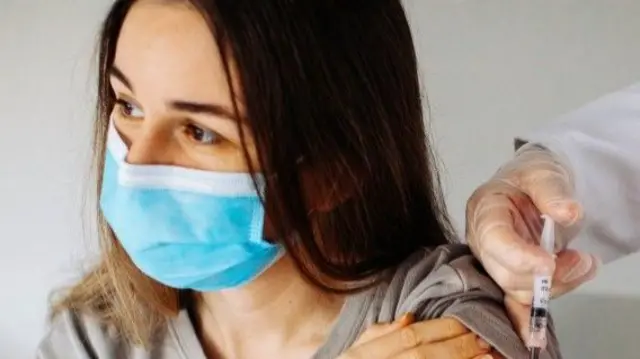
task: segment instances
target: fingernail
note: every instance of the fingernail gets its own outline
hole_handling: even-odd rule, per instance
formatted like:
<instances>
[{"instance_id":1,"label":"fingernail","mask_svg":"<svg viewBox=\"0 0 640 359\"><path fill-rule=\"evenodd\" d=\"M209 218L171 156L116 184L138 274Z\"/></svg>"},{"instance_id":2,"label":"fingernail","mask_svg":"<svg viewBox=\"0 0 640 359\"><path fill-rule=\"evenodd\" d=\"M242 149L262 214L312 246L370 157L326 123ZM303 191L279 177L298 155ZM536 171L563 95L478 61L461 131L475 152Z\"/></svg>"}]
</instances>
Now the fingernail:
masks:
<instances>
[{"instance_id":1,"label":"fingernail","mask_svg":"<svg viewBox=\"0 0 640 359\"><path fill-rule=\"evenodd\" d=\"M568 226L573 224L579 219L580 205L576 202L572 200L558 200L549 204L554 210L557 216L561 217L562 221L562 224Z\"/></svg>"},{"instance_id":2,"label":"fingernail","mask_svg":"<svg viewBox=\"0 0 640 359\"><path fill-rule=\"evenodd\" d=\"M490 344L481 338L478 338L477 340L478 346L482 349L489 349L491 348Z\"/></svg>"},{"instance_id":3,"label":"fingernail","mask_svg":"<svg viewBox=\"0 0 640 359\"><path fill-rule=\"evenodd\" d=\"M396 319L396 323L398 323L404 326L413 323L415 319L413 313L405 313L404 315L397 320Z\"/></svg>"},{"instance_id":4,"label":"fingernail","mask_svg":"<svg viewBox=\"0 0 640 359\"><path fill-rule=\"evenodd\" d=\"M493 359L493 356L488 354L486 354L482 356L481 355L480 359Z\"/></svg>"},{"instance_id":5,"label":"fingernail","mask_svg":"<svg viewBox=\"0 0 640 359\"><path fill-rule=\"evenodd\" d=\"M571 282L583 277L598 263L594 263L594 259L591 255L583 253L579 253L580 257L579 261L561 278L561 281L566 283Z\"/></svg>"}]
</instances>

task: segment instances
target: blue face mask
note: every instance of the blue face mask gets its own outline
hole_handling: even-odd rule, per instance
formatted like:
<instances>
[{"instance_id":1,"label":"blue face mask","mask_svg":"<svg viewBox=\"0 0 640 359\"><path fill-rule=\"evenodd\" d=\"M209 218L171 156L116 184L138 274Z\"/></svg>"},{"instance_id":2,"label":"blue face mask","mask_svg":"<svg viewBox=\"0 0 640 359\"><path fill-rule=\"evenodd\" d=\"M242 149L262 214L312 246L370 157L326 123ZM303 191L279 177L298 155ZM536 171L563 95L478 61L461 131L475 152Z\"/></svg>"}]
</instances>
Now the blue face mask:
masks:
<instances>
[{"instance_id":1,"label":"blue face mask","mask_svg":"<svg viewBox=\"0 0 640 359\"><path fill-rule=\"evenodd\" d=\"M103 214L122 245L138 268L148 276L170 287L203 291L213 291L235 287L245 284L256 278L279 258L282 253L281 246L266 242L263 238L264 209L253 183L251 175L246 173L218 173L171 166L151 165L133 165L125 162L128 149L112 124L109 130L100 204ZM264 184L260 178L259 189L263 192Z\"/></svg>"}]
</instances>

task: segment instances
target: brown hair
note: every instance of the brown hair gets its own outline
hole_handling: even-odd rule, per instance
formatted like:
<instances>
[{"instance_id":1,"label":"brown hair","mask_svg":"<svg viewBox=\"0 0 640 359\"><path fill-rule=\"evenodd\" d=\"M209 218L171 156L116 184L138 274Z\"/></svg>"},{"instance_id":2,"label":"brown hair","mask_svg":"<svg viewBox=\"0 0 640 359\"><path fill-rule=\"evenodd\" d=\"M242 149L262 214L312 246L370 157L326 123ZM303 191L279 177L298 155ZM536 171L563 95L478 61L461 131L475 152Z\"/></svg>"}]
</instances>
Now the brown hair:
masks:
<instances>
[{"instance_id":1,"label":"brown hair","mask_svg":"<svg viewBox=\"0 0 640 359\"><path fill-rule=\"evenodd\" d=\"M260 169L275 174L267 179L269 216L281 241L306 279L326 291L350 293L375 284L387 270L396 266L417 249L446 243L453 237L424 127L416 57L409 27L400 0L274 0L257 2L253 0L189 0L190 4L207 19L221 52L229 85L233 89L229 68L232 64L237 71L248 122L258 148ZM66 294L57 308L92 311L116 327L131 341L146 344L169 317L184 307L187 292L166 287L148 277L135 267L104 219L98 216L103 253L99 265ZM104 159L106 130L115 99L107 78L114 59L116 42L125 16L136 0L118 0L113 5L103 25L100 41L98 114L95 126L95 169L100 180ZM349 193L348 197L332 208L309 214L309 205L303 194L308 184L301 180L300 158L304 159L303 166L316 169L312 181L320 188L333 188L335 193Z\"/></svg>"}]
</instances>

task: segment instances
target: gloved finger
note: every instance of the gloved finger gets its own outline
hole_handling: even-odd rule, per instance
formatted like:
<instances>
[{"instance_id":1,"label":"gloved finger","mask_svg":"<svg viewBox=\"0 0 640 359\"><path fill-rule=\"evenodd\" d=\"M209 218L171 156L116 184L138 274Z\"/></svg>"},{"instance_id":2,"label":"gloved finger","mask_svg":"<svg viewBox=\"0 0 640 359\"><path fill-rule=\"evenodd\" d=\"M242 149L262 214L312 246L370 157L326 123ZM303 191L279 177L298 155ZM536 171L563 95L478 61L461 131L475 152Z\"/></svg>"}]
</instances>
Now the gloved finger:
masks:
<instances>
[{"instance_id":1,"label":"gloved finger","mask_svg":"<svg viewBox=\"0 0 640 359\"><path fill-rule=\"evenodd\" d=\"M506 194L498 193L493 195L488 195L481 199L476 208L470 217L469 230L472 231L469 240L470 244L483 263L486 257L490 256L514 273L532 273L534 270L552 272L555 267L553 257L538 246L523 238L516 230L514 223L517 214L512 202Z\"/></svg>"},{"instance_id":2,"label":"gloved finger","mask_svg":"<svg viewBox=\"0 0 640 359\"><path fill-rule=\"evenodd\" d=\"M596 276L598 270L601 265L601 261L596 257L592 255L574 250L565 250L558 253L556 261L556 268L552 282L551 295L555 298L573 290L582 284L592 279Z\"/></svg>"},{"instance_id":3,"label":"gloved finger","mask_svg":"<svg viewBox=\"0 0 640 359\"><path fill-rule=\"evenodd\" d=\"M584 283L594 278L601 265L601 261L597 257L574 250L564 250L558 254L556 261L556 269L552 280L551 291L551 298L557 298L575 289ZM523 275L507 277L507 271L496 266L499 269L491 276L499 283L498 279L503 282L508 283L503 288L507 297L514 301L524 305L532 303L533 292L532 292L535 273L527 276Z\"/></svg>"},{"instance_id":4,"label":"gloved finger","mask_svg":"<svg viewBox=\"0 0 640 359\"><path fill-rule=\"evenodd\" d=\"M597 257L579 252L574 250L566 250L559 253L556 262L556 269L552 280L551 291L551 297L556 298L565 294L575 289L584 283L594 278L601 264ZM532 302L533 294L533 281L535 273L527 276L523 275L509 277L509 285L502 287L505 291L505 296L512 302L520 303L522 305L528 305ZM501 273L507 271L503 269L498 269L494 279L498 278L503 281L506 281Z\"/></svg>"},{"instance_id":5,"label":"gloved finger","mask_svg":"<svg viewBox=\"0 0 640 359\"><path fill-rule=\"evenodd\" d=\"M518 210L515 214L514 227L518 234L530 243L540 244L541 236L544 222L540 214L534 204L528 197L524 198L521 196L511 196L513 205ZM576 236L580 229L580 222L569 227L555 226L555 252L561 251L565 249L568 242ZM579 253L574 253L572 257L576 257L580 258ZM571 265L577 264L580 261L572 261ZM584 272L575 274L579 276L585 273ZM589 260L590 258L583 258L583 260ZM558 270L556 262L556 271Z\"/></svg>"},{"instance_id":6,"label":"gloved finger","mask_svg":"<svg viewBox=\"0 0 640 359\"><path fill-rule=\"evenodd\" d=\"M539 244L544 222L542 218L541 214L532 201L524 193L517 193L509 197L510 201L512 204L512 213L515 231L518 235L529 243Z\"/></svg>"},{"instance_id":7,"label":"gloved finger","mask_svg":"<svg viewBox=\"0 0 640 359\"><path fill-rule=\"evenodd\" d=\"M509 298L513 301L521 304L522 305L530 305L533 300L533 283L528 289L514 290L505 292L505 297Z\"/></svg>"},{"instance_id":8,"label":"gloved finger","mask_svg":"<svg viewBox=\"0 0 640 359\"><path fill-rule=\"evenodd\" d=\"M491 256L486 256L486 257L482 264L485 269L496 283L507 293L518 291L530 291L533 287L533 279L534 275L533 271L526 273L517 273L510 269L505 267L503 264Z\"/></svg>"},{"instance_id":9,"label":"gloved finger","mask_svg":"<svg viewBox=\"0 0 640 359\"><path fill-rule=\"evenodd\" d=\"M574 197L574 190L573 177L568 169L548 151L525 152L519 155L519 160L528 167L514 172L511 176L507 175L506 180L512 183L529 196L540 212L547 214L558 223L566 227L570 226L580 221L583 215L582 208Z\"/></svg>"},{"instance_id":10,"label":"gloved finger","mask_svg":"<svg viewBox=\"0 0 640 359\"><path fill-rule=\"evenodd\" d=\"M511 321L513 326L519 335L522 340L526 343L529 339L530 335L529 325L531 306L527 304L523 304L513 299L512 297L506 296L504 300L508 315Z\"/></svg>"},{"instance_id":11,"label":"gloved finger","mask_svg":"<svg viewBox=\"0 0 640 359\"><path fill-rule=\"evenodd\" d=\"M519 202L514 204L519 209L521 214L528 225L534 225L534 238L538 241L542 225L541 214L543 213L552 217L559 225L555 226L556 232L556 250L564 249L573 238L575 238L582 224L583 212L582 208L574 199L557 200L558 196L551 192L563 191L554 189L554 183L563 183L560 180L556 181L552 179L548 179L548 181L533 181L534 184L528 185L526 181L519 184L523 188L520 196L514 198Z\"/></svg>"}]
</instances>

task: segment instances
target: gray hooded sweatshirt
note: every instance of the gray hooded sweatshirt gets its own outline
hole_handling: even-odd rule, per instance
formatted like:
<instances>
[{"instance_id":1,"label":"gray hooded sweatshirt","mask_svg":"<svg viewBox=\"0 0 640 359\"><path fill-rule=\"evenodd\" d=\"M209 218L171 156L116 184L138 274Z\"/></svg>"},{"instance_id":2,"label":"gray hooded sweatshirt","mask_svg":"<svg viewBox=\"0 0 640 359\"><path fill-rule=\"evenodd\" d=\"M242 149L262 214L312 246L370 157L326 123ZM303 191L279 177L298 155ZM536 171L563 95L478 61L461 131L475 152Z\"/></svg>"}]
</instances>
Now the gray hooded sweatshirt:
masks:
<instances>
[{"instance_id":1,"label":"gray hooded sweatshirt","mask_svg":"<svg viewBox=\"0 0 640 359\"><path fill-rule=\"evenodd\" d=\"M327 340L311 359L334 359L351 346L361 333L374 323L391 322L409 312L413 313L418 320L425 320L446 317L453 317L491 344L495 349L507 358L518 359L528 358L528 351L516 333L505 312L502 291L483 271L481 266L471 254L466 246L453 244L418 251L399 266L392 277L376 287L352 296L347 299ZM187 312L183 310L178 316L168 321L166 333L150 351L130 345L111 328L98 321L89 313L75 313L70 311L59 315L53 322L49 332L40 344L37 353L37 359L207 359L200 344ZM548 348L541 354L542 359L561 358L552 323L548 329Z\"/></svg>"}]
</instances>

